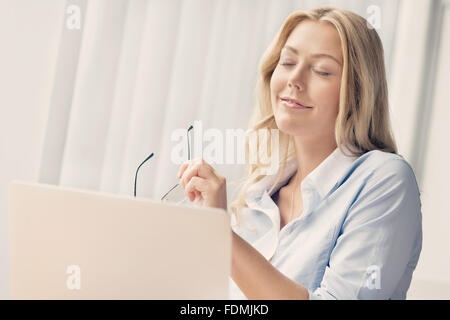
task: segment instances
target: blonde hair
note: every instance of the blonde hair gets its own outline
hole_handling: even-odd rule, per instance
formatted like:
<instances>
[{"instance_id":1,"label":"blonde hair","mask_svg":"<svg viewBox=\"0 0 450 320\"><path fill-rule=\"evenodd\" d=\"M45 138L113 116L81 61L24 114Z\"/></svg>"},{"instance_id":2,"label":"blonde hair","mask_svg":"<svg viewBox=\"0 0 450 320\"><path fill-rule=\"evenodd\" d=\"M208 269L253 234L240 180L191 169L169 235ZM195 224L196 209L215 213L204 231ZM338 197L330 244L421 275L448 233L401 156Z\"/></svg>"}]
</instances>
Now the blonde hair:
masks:
<instances>
[{"instance_id":1,"label":"blonde hair","mask_svg":"<svg viewBox=\"0 0 450 320\"><path fill-rule=\"evenodd\" d=\"M346 150L340 147L342 143L348 149L352 156L360 156L371 150L380 150L392 153L397 153L397 149L391 129L389 115L388 94L382 43L377 33L373 28L369 28L364 18L352 12L330 7L322 7L307 11L296 11L289 15L278 33L261 58L259 65L259 75L256 85L255 92L256 102L253 114L250 120L250 130L270 129L278 129L274 116L271 102L270 83L272 75L279 61L281 51L291 33L303 20L326 21L335 27L340 37L343 54L343 67L340 91L339 109L335 125L336 142L341 151L346 155ZM230 206L231 211L235 214L238 224L239 220L238 210L246 206L245 196L249 187L264 177L261 173L262 164L247 164L245 177L241 180L243 184L237 198ZM272 186L271 191L282 177L287 159L294 154L292 137L280 131L279 136L279 150L280 168L277 178ZM248 139L245 148L249 149Z\"/></svg>"}]
</instances>

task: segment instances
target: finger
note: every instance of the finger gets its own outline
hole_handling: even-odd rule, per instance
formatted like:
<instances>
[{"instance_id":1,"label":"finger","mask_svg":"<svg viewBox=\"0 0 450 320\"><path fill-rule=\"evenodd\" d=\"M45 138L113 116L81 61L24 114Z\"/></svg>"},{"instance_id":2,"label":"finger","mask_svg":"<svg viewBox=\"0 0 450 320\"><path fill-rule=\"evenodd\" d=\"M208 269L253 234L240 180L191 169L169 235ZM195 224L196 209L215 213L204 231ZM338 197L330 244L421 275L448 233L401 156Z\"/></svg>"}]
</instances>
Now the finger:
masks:
<instances>
[{"instance_id":1,"label":"finger","mask_svg":"<svg viewBox=\"0 0 450 320\"><path fill-rule=\"evenodd\" d=\"M204 200L201 194L199 193L198 197L197 195L194 201L195 204L202 205L202 203Z\"/></svg>"},{"instance_id":2,"label":"finger","mask_svg":"<svg viewBox=\"0 0 450 320\"><path fill-rule=\"evenodd\" d=\"M184 192L184 195L192 201L193 198L195 198L195 192L187 192L185 187L187 186L183 185L180 181L179 185L183 188Z\"/></svg>"},{"instance_id":3,"label":"finger","mask_svg":"<svg viewBox=\"0 0 450 320\"><path fill-rule=\"evenodd\" d=\"M195 192L194 190L194 193L195 197L194 195L195 202L201 201L202 199L202 197L201 192L200 192L196 190Z\"/></svg>"},{"instance_id":4,"label":"finger","mask_svg":"<svg viewBox=\"0 0 450 320\"><path fill-rule=\"evenodd\" d=\"M181 177L186 169L188 168L191 163L191 161L185 161L180 167L179 172L178 170L177 178L181 178Z\"/></svg>"},{"instance_id":5,"label":"finger","mask_svg":"<svg viewBox=\"0 0 450 320\"><path fill-rule=\"evenodd\" d=\"M180 179L180 185L184 188L189 182L192 177L197 176L198 176L199 167L202 165L198 163L191 163L188 168L184 171Z\"/></svg>"},{"instance_id":6,"label":"finger","mask_svg":"<svg viewBox=\"0 0 450 320\"><path fill-rule=\"evenodd\" d=\"M180 184L184 187L190 180L193 176L198 176L205 179L216 179L216 177L212 167L203 160L201 161L197 161L197 162L186 169L181 178Z\"/></svg>"},{"instance_id":7,"label":"finger","mask_svg":"<svg viewBox=\"0 0 450 320\"><path fill-rule=\"evenodd\" d=\"M204 166L204 171L202 170L199 176L209 179L212 179L216 181L216 182L220 182L222 177L221 175L217 173L215 169L206 161L202 158L197 158L196 161Z\"/></svg>"},{"instance_id":8,"label":"finger","mask_svg":"<svg viewBox=\"0 0 450 320\"><path fill-rule=\"evenodd\" d=\"M191 201L196 198L200 196L202 192L206 191L208 188L208 181L204 179L196 176L191 178L189 182L186 186L185 189L185 193L189 198Z\"/></svg>"}]
</instances>

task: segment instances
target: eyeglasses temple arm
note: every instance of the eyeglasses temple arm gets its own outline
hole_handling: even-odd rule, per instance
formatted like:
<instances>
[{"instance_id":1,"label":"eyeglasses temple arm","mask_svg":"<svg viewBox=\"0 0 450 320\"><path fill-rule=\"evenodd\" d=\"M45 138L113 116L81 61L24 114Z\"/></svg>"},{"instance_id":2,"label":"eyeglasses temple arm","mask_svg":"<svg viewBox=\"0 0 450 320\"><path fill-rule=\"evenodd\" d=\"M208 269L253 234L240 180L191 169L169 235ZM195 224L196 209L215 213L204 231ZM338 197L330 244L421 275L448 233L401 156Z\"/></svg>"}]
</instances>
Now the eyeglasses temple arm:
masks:
<instances>
[{"instance_id":1,"label":"eyeglasses temple arm","mask_svg":"<svg viewBox=\"0 0 450 320\"><path fill-rule=\"evenodd\" d=\"M136 171L135 177L134 190L134 197L136 197L136 190L137 178L138 172L141 166L147 161L155 154L153 153L151 153L138 167Z\"/></svg>"},{"instance_id":2,"label":"eyeglasses temple arm","mask_svg":"<svg viewBox=\"0 0 450 320\"><path fill-rule=\"evenodd\" d=\"M187 130L187 137L188 153L188 159L189 161L191 157L190 156L190 144L189 133L191 129L192 131L193 127L191 124L190 126Z\"/></svg>"}]
</instances>

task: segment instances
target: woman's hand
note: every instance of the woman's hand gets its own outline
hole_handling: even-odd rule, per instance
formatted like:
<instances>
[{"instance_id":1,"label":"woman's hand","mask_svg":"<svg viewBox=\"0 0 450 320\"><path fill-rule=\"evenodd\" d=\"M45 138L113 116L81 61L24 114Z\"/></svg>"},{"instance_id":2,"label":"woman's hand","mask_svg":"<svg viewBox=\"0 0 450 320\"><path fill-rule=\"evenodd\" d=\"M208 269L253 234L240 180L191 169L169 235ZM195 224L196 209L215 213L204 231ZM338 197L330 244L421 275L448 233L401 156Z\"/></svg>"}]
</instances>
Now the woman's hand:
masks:
<instances>
[{"instance_id":1,"label":"woman's hand","mask_svg":"<svg viewBox=\"0 0 450 320\"><path fill-rule=\"evenodd\" d=\"M203 206L221 208L227 210L226 179L215 171L205 160L200 158L188 161L182 164L178 173L178 177L180 180L180 185L184 188L185 194L192 203L192 201Z\"/></svg>"}]
</instances>

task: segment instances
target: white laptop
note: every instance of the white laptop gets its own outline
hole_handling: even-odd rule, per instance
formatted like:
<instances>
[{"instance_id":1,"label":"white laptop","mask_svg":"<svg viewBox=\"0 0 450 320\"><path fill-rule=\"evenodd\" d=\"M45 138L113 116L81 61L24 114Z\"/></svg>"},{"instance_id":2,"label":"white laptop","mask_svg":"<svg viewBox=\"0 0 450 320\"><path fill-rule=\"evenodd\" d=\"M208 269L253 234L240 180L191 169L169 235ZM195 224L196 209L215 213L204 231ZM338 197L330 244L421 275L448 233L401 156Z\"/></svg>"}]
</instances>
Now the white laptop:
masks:
<instances>
[{"instance_id":1,"label":"white laptop","mask_svg":"<svg viewBox=\"0 0 450 320\"><path fill-rule=\"evenodd\" d=\"M11 299L227 299L229 278L231 269L231 231L229 214L223 210L163 203L146 199L73 189L43 184L13 181L9 187L8 209L9 217L9 247Z\"/></svg>"}]
</instances>

